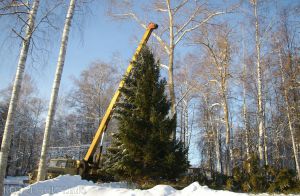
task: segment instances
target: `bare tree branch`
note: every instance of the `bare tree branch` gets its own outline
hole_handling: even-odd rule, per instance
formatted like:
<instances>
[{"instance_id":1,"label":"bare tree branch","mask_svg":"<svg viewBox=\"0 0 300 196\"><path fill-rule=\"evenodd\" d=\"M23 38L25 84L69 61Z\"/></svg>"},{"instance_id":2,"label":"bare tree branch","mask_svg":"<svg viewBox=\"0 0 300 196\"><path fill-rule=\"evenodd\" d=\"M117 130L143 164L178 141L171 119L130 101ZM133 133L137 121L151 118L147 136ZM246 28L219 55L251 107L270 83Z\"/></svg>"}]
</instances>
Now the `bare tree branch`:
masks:
<instances>
[{"instance_id":1,"label":"bare tree branch","mask_svg":"<svg viewBox=\"0 0 300 196\"><path fill-rule=\"evenodd\" d=\"M175 46L186 34L186 33L190 32L198 28L209 21L209 20L218 15L224 14L227 12L216 12L209 15L209 16L196 25L183 31L183 33L179 36L175 42Z\"/></svg>"},{"instance_id":2,"label":"bare tree branch","mask_svg":"<svg viewBox=\"0 0 300 196\"><path fill-rule=\"evenodd\" d=\"M24 41L26 41L25 38L13 29L12 28L12 32L13 32Z\"/></svg>"},{"instance_id":3,"label":"bare tree branch","mask_svg":"<svg viewBox=\"0 0 300 196\"><path fill-rule=\"evenodd\" d=\"M0 12L0 16L14 15L19 14L29 14L29 12L21 11L13 11L15 12L1 13Z\"/></svg>"},{"instance_id":4,"label":"bare tree branch","mask_svg":"<svg viewBox=\"0 0 300 196\"><path fill-rule=\"evenodd\" d=\"M168 66L164 64L160 64L160 67L165 68L163 69L169 70L169 67Z\"/></svg>"},{"instance_id":5,"label":"bare tree branch","mask_svg":"<svg viewBox=\"0 0 300 196\"><path fill-rule=\"evenodd\" d=\"M194 86L190 86L184 94L176 104L175 108L177 108L179 104L188 94L193 87Z\"/></svg>"},{"instance_id":6,"label":"bare tree branch","mask_svg":"<svg viewBox=\"0 0 300 196\"><path fill-rule=\"evenodd\" d=\"M173 9L173 14L175 15L177 11L181 9L189 0L183 0L178 6Z\"/></svg>"},{"instance_id":7,"label":"bare tree branch","mask_svg":"<svg viewBox=\"0 0 300 196\"><path fill-rule=\"evenodd\" d=\"M192 22L192 20L196 17L198 12L200 9L200 8L199 6L189 18L179 29L175 34L174 36L176 37L176 36L184 30L187 26L188 25Z\"/></svg>"},{"instance_id":8,"label":"bare tree branch","mask_svg":"<svg viewBox=\"0 0 300 196\"><path fill-rule=\"evenodd\" d=\"M145 29L147 29L147 26L138 18L136 14L132 13L125 13L123 14L113 14L114 16L119 17L129 17L133 18L136 22ZM159 36L154 32L152 32L152 34L163 47L168 54L170 53L169 47L167 45L162 39L160 36Z\"/></svg>"},{"instance_id":9,"label":"bare tree branch","mask_svg":"<svg viewBox=\"0 0 300 196\"><path fill-rule=\"evenodd\" d=\"M34 33L37 28L38 28L40 24L46 20L49 21L48 18L49 15L57 8L61 5L61 1L60 3L58 3L55 5L50 9L46 12L46 14L42 17L33 30L32 33ZM49 25L52 26L52 24Z\"/></svg>"}]
</instances>

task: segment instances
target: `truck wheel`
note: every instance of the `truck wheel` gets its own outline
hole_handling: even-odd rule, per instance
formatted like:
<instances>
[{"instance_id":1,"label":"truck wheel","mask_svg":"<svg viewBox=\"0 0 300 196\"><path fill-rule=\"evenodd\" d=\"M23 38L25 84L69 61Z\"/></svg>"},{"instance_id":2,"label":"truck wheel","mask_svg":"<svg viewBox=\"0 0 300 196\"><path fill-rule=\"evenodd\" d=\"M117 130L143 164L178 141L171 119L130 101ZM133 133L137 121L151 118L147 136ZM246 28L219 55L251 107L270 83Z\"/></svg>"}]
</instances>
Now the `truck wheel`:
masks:
<instances>
[{"instance_id":1,"label":"truck wheel","mask_svg":"<svg viewBox=\"0 0 300 196\"><path fill-rule=\"evenodd\" d=\"M80 164L79 171L78 172L80 176L84 179L86 179L87 175L88 163L86 161L82 160L81 162L80 160Z\"/></svg>"}]
</instances>

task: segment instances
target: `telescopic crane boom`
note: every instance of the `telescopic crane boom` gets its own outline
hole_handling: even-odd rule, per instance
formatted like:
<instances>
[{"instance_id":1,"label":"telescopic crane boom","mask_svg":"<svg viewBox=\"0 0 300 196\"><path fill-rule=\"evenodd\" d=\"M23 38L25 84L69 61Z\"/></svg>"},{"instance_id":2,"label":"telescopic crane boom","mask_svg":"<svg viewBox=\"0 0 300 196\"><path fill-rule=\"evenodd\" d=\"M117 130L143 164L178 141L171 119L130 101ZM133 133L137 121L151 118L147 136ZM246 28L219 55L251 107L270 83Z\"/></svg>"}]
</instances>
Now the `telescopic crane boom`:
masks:
<instances>
[{"instance_id":1,"label":"telescopic crane boom","mask_svg":"<svg viewBox=\"0 0 300 196\"><path fill-rule=\"evenodd\" d=\"M101 173L99 166L99 156L94 162L94 156L95 152L111 118L114 108L117 102L120 97L120 90L124 85L124 78L119 84L119 86L114 95L99 126L98 130L96 131L95 135L83 160L77 160L66 158L51 159L49 166L47 169L47 174L46 178L49 179L53 178L59 175L69 174L73 175L80 174L82 178L86 178L95 180L99 180ZM132 64L140 53L142 49L146 44L153 30L157 28L158 24L150 23L147 28L143 36L127 69L125 75L127 75L131 72ZM29 182L31 183L36 182L37 170L32 171L34 172L29 173Z\"/></svg>"},{"instance_id":2,"label":"telescopic crane boom","mask_svg":"<svg viewBox=\"0 0 300 196\"><path fill-rule=\"evenodd\" d=\"M98 146L101 139L102 135L105 131L110 120L113 112L113 110L120 96L120 90L124 85L124 78L119 84L119 86L114 95L108 107L96 133L90 146L83 160L85 162L91 163L93 160L93 156ZM150 23L147 28L140 42L126 71L125 75L129 74L132 68L132 63L134 62L144 46L145 46L153 30L158 28L158 24Z\"/></svg>"}]
</instances>

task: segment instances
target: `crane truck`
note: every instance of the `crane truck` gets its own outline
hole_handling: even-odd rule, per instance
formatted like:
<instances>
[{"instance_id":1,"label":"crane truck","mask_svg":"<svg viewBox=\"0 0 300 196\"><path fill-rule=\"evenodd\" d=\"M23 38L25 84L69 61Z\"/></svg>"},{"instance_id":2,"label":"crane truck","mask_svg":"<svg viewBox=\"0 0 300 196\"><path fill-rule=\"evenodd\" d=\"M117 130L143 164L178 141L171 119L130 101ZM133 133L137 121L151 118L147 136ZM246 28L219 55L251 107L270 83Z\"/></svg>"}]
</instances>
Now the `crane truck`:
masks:
<instances>
[{"instance_id":1,"label":"crane truck","mask_svg":"<svg viewBox=\"0 0 300 196\"><path fill-rule=\"evenodd\" d=\"M48 167L46 173L46 179L56 178L59 175L69 174L72 175L81 175L82 178L96 180L99 176L100 167L99 165L100 161L100 157L102 150L102 145L100 148L100 153L97 154L95 153L98 147L101 140L103 140L103 136L107 128L109 122L112 116L114 108L117 102L121 95L120 89L124 86L125 81L122 79L119 84L118 88L115 93L111 100L109 105L102 119L98 129L95 134L86 154L82 160L76 160L67 158L63 158L51 159ZM158 25L154 23L149 23L149 24L133 56L131 61L126 70L125 76L129 74L132 68L132 64L140 53L142 49L146 44L153 30L158 28ZM37 171L37 170L29 174L29 182L31 183L36 181Z\"/></svg>"}]
</instances>

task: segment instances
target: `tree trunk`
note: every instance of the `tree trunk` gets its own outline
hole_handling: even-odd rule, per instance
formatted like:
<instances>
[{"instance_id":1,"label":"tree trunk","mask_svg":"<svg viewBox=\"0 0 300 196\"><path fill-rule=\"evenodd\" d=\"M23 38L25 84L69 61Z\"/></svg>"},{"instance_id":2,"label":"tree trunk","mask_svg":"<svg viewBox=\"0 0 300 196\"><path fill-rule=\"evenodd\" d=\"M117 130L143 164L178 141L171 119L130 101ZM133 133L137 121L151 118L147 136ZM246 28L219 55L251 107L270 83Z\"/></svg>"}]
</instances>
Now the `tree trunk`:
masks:
<instances>
[{"instance_id":1,"label":"tree trunk","mask_svg":"<svg viewBox=\"0 0 300 196\"><path fill-rule=\"evenodd\" d=\"M231 142L231 134L229 118L228 102L227 97L227 77L228 73L227 72L227 68L225 64L224 66L223 64L224 68L220 69L219 73L221 78L221 93L223 110L224 114L224 118L226 129L226 140L225 138L226 145L225 149L226 149L225 155L227 160L226 165L226 173L228 176L231 175L232 155Z\"/></svg>"},{"instance_id":2,"label":"tree trunk","mask_svg":"<svg viewBox=\"0 0 300 196\"><path fill-rule=\"evenodd\" d=\"M187 148L188 148L188 144L189 132L189 120L188 111L189 107L188 109L188 104L189 104L187 99L185 98L183 99L184 107L184 147Z\"/></svg>"},{"instance_id":3,"label":"tree trunk","mask_svg":"<svg viewBox=\"0 0 300 196\"><path fill-rule=\"evenodd\" d=\"M221 161L220 148L221 150L220 145L219 138L220 134L219 132L218 123L217 126L214 126L213 121L211 117L211 113L209 111L209 120L211 127L212 130L214 134L214 139L216 155L216 169L219 174L220 174L224 173L222 172Z\"/></svg>"},{"instance_id":4,"label":"tree trunk","mask_svg":"<svg viewBox=\"0 0 300 196\"><path fill-rule=\"evenodd\" d=\"M174 56L174 49L175 45L174 40L173 21L173 16L170 3L170 0L167 0L168 13L169 17L169 54L168 75L168 84L171 102L171 116L174 116L176 113L176 100L174 86L173 72ZM176 139L176 128L173 132L172 137L173 141L174 140ZM176 119L176 116L175 117Z\"/></svg>"},{"instance_id":5,"label":"tree trunk","mask_svg":"<svg viewBox=\"0 0 300 196\"><path fill-rule=\"evenodd\" d=\"M261 71L260 56L260 44L259 31L259 27L257 11L257 0L254 0L254 5L255 25L255 33L256 47L256 51L257 63L256 61L257 67L257 77L258 93L257 97L258 109L258 127L259 133L258 144L258 148L259 154L260 164L263 165L265 160L264 159L264 153L263 149L264 143L264 123L263 108L263 104L262 99L263 101L262 94L262 80L261 75L262 75Z\"/></svg>"},{"instance_id":6,"label":"tree trunk","mask_svg":"<svg viewBox=\"0 0 300 196\"><path fill-rule=\"evenodd\" d=\"M294 128L292 122L290 110L290 107L288 99L288 92L285 85L284 68L283 69L282 55L280 50L279 52L279 56L281 75L281 79L283 87L284 94L284 98L285 102L288 121L288 126L290 131L291 137L292 142L293 150L295 165L297 173L297 176L299 180L300 178L300 171L298 159L298 154L295 141L294 134Z\"/></svg>"},{"instance_id":7,"label":"tree trunk","mask_svg":"<svg viewBox=\"0 0 300 196\"><path fill-rule=\"evenodd\" d=\"M174 58L174 48L172 47L170 51L169 58L169 64L168 68L169 66L168 73L168 80L169 90L171 102L171 112L172 116L174 116L176 112L176 107L175 109L176 104L176 100L174 88L173 70Z\"/></svg>"},{"instance_id":8,"label":"tree trunk","mask_svg":"<svg viewBox=\"0 0 300 196\"><path fill-rule=\"evenodd\" d=\"M183 123L184 116L183 118L184 112L183 103L181 103L180 119L180 132L179 137L181 138L179 138L182 143L183 140L183 133L184 121Z\"/></svg>"},{"instance_id":9,"label":"tree trunk","mask_svg":"<svg viewBox=\"0 0 300 196\"><path fill-rule=\"evenodd\" d=\"M51 95L51 99L49 104L49 108L47 117L46 122L44 135L42 147L40 160L38 170L37 182L45 179L46 164L46 160L47 154L50 135L51 129L52 124L55 113L57 99L63 68L65 59L69 34L71 23L73 16L76 0L70 0L70 4L68 10L66 18L63 32L62 37L60 50L58 59L56 72Z\"/></svg>"},{"instance_id":10,"label":"tree trunk","mask_svg":"<svg viewBox=\"0 0 300 196\"><path fill-rule=\"evenodd\" d=\"M243 116L244 120L245 134L245 141L246 155L246 159L247 161L250 157L249 150L249 127L247 113L246 96L246 85L247 67L245 61L245 52L244 35L244 27L242 28L243 40L242 44L243 54L243 65L244 63L243 70Z\"/></svg>"},{"instance_id":11,"label":"tree trunk","mask_svg":"<svg viewBox=\"0 0 300 196\"><path fill-rule=\"evenodd\" d=\"M230 129L229 118L229 114L227 100L227 95L226 97L225 92L223 92L223 102L224 118L226 126L226 157L227 161L226 168L226 172L228 176L231 175L231 161L232 157L231 146L231 136Z\"/></svg>"},{"instance_id":12,"label":"tree trunk","mask_svg":"<svg viewBox=\"0 0 300 196\"><path fill-rule=\"evenodd\" d=\"M29 19L27 25L26 34L23 39L22 46L18 63L17 70L15 78L11 97L4 131L2 140L0 156L0 196L4 195L3 194L3 186L4 180L6 173L6 171L8 156L10 150L10 146L13 133L14 129L14 118L19 98L20 91L24 73L27 56L33 31L34 31L34 25L37 12L39 5L39 0L35 0L29 15Z\"/></svg>"},{"instance_id":13,"label":"tree trunk","mask_svg":"<svg viewBox=\"0 0 300 196\"><path fill-rule=\"evenodd\" d=\"M267 126L264 126L263 136L264 142L264 157L265 163L264 161L265 165L266 165L270 164L268 162L268 151L267 138L266 131L265 127ZM264 117L263 118L265 119L265 113L266 113L264 110L263 115ZM265 122L267 121L263 121Z\"/></svg>"},{"instance_id":14,"label":"tree trunk","mask_svg":"<svg viewBox=\"0 0 300 196\"><path fill-rule=\"evenodd\" d=\"M246 65L244 65L243 78L244 82L243 80L243 114L245 130L245 139L246 155L246 159L247 161L250 157L249 152L249 128L247 114L246 97Z\"/></svg>"}]
</instances>

